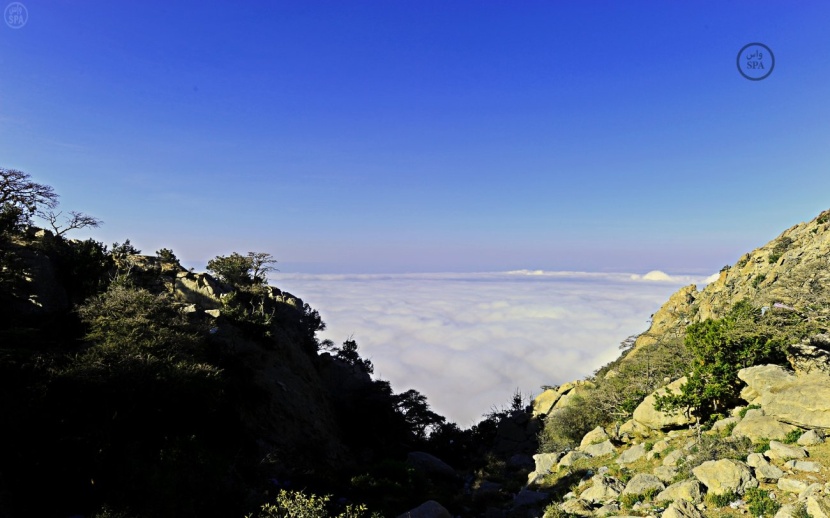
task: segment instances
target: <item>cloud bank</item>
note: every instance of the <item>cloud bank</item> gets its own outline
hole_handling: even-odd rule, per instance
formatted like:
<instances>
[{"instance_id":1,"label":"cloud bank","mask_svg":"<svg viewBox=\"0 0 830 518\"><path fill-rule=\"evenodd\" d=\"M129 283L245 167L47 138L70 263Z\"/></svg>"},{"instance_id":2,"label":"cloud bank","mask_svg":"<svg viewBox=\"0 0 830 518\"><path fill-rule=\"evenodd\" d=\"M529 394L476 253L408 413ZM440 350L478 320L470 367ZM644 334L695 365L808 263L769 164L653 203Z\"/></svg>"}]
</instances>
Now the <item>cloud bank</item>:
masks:
<instances>
[{"instance_id":1,"label":"cloud bank","mask_svg":"<svg viewBox=\"0 0 830 518\"><path fill-rule=\"evenodd\" d=\"M524 394L539 394L541 386L582 378L619 355L618 344L627 337L646 330L648 317L679 287L704 280L687 276L673 276L657 271L642 275L578 272L521 271L460 274L359 274L349 275L277 274L271 283L299 297L319 311L328 328L320 336L340 344L351 335L358 342L361 355L374 361L376 377L389 380L397 393L413 387L426 395L434 410L463 427L474 424L492 408L507 405L516 388Z\"/></svg>"}]
</instances>

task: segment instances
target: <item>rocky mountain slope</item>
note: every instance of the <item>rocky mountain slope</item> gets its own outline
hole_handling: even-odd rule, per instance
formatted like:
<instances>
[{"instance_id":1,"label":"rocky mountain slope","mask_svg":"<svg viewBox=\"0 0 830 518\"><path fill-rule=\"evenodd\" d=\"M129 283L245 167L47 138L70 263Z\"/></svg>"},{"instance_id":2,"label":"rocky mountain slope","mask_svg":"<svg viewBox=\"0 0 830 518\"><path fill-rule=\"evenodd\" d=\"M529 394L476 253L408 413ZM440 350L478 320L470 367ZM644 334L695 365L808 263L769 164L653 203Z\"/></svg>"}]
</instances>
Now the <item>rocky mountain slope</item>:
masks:
<instances>
[{"instance_id":1,"label":"rocky mountain slope","mask_svg":"<svg viewBox=\"0 0 830 518\"><path fill-rule=\"evenodd\" d=\"M764 358L779 358L778 364L754 364L749 356L733 381L724 377L741 394L730 407L708 415L693 407L655 409L655 402L688 388L693 365L697 382L715 383L717 371L703 369L718 360L717 348L695 359L678 362L687 367L637 404L580 437L570 450L544 452L534 456L536 467L528 476L527 490L549 497L551 503L538 516L648 516L679 517L729 516L830 517L830 449L823 436L830 428L830 337L827 333L830 310L830 210L811 221L794 226L769 243L741 257L735 265L724 267L718 279L699 291L693 285L680 289L653 316L651 328L636 339L633 347L593 377L546 391L534 400L534 412L546 421L546 427L567 418L591 416L583 406L605 402L607 389L618 377L660 368L654 362L661 350L677 353L688 348L706 352L694 342L701 339L726 348L775 346Z\"/></svg>"}]
</instances>

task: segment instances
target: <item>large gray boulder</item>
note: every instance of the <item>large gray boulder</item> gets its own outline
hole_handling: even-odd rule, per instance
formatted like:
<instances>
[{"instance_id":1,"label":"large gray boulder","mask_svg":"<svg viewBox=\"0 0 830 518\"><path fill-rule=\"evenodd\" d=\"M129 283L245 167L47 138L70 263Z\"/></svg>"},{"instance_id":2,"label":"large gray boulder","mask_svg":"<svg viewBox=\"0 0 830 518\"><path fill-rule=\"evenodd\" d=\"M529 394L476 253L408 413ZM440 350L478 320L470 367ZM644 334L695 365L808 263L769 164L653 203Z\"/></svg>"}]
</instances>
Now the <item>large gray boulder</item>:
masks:
<instances>
[{"instance_id":1,"label":"large gray boulder","mask_svg":"<svg viewBox=\"0 0 830 518\"><path fill-rule=\"evenodd\" d=\"M559 467L570 467L579 460L584 459L590 458L591 456L585 453L577 451L571 451L564 455L561 459L558 464Z\"/></svg>"},{"instance_id":2,"label":"large gray boulder","mask_svg":"<svg viewBox=\"0 0 830 518\"><path fill-rule=\"evenodd\" d=\"M822 495L811 495L806 498L806 509L809 516L813 518L830 518L830 499Z\"/></svg>"},{"instance_id":3,"label":"large gray boulder","mask_svg":"<svg viewBox=\"0 0 830 518\"><path fill-rule=\"evenodd\" d=\"M411 510L398 516L398 518L452 518L452 514L438 502L431 500Z\"/></svg>"},{"instance_id":4,"label":"large gray boulder","mask_svg":"<svg viewBox=\"0 0 830 518\"><path fill-rule=\"evenodd\" d=\"M801 459L807 457L807 452L803 447L784 444L778 441L769 441L770 448L765 454L768 458L776 460L784 461L792 459Z\"/></svg>"},{"instance_id":5,"label":"large gray boulder","mask_svg":"<svg viewBox=\"0 0 830 518\"><path fill-rule=\"evenodd\" d=\"M664 512L661 516L663 518L704 518L704 515L691 503L684 500L679 500L672 503Z\"/></svg>"},{"instance_id":6,"label":"large gray boulder","mask_svg":"<svg viewBox=\"0 0 830 518\"><path fill-rule=\"evenodd\" d=\"M708 492L715 495L722 495L731 492L741 495L749 488L758 487L759 483L752 474L746 464L730 459L723 459L715 461L707 461L692 470L694 476L708 488Z\"/></svg>"},{"instance_id":7,"label":"large gray boulder","mask_svg":"<svg viewBox=\"0 0 830 518\"><path fill-rule=\"evenodd\" d=\"M696 480L690 479L672 484L662 491L656 496L655 501L687 501L696 504L702 502L702 497L700 483Z\"/></svg>"},{"instance_id":8,"label":"large gray boulder","mask_svg":"<svg viewBox=\"0 0 830 518\"><path fill-rule=\"evenodd\" d=\"M659 478L654 475L645 473L640 473L633 476L626 485L621 494L622 495L632 494L633 495L642 495L652 490L661 491L665 490L665 485Z\"/></svg>"},{"instance_id":9,"label":"large gray boulder","mask_svg":"<svg viewBox=\"0 0 830 518\"><path fill-rule=\"evenodd\" d=\"M809 446L816 445L820 444L824 442L824 438L823 434L816 430L809 430L801 435L797 441L797 444L801 446Z\"/></svg>"},{"instance_id":10,"label":"large gray boulder","mask_svg":"<svg viewBox=\"0 0 830 518\"><path fill-rule=\"evenodd\" d=\"M580 498L593 504L603 504L616 499L621 493L625 487L623 483L611 477L607 477L600 474L592 477L592 486L581 494Z\"/></svg>"},{"instance_id":11,"label":"large gray boulder","mask_svg":"<svg viewBox=\"0 0 830 518\"><path fill-rule=\"evenodd\" d=\"M599 457L616 454L616 449L610 440L605 441L600 443L590 445L583 448L582 451L587 454L593 457Z\"/></svg>"},{"instance_id":12,"label":"large gray boulder","mask_svg":"<svg viewBox=\"0 0 830 518\"><path fill-rule=\"evenodd\" d=\"M434 476L452 479L458 476L455 470L439 458L424 452L410 452L407 457L406 463L416 471L429 476Z\"/></svg>"},{"instance_id":13,"label":"large gray boulder","mask_svg":"<svg viewBox=\"0 0 830 518\"><path fill-rule=\"evenodd\" d=\"M535 463L535 473L544 474L550 473L555 466L556 466L563 456L563 453L543 453L533 455L533 459Z\"/></svg>"},{"instance_id":14,"label":"large gray boulder","mask_svg":"<svg viewBox=\"0 0 830 518\"><path fill-rule=\"evenodd\" d=\"M765 439L783 440L789 432L796 429L796 427L781 422L774 417L765 415L749 415L737 423L732 432L732 437L746 437L755 442Z\"/></svg>"},{"instance_id":15,"label":"large gray boulder","mask_svg":"<svg viewBox=\"0 0 830 518\"><path fill-rule=\"evenodd\" d=\"M575 498L562 502L559 506L562 511L569 515L584 517L591 517L595 515L590 504L584 500Z\"/></svg>"},{"instance_id":16,"label":"large gray boulder","mask_svg":"<svg viewBox=\"0 0 830 518\"><path fill-rule=\"evenodd\" d=\"M819 370L797 376L779 366L765 365L740 370L737 376L747 384L749 391L757 395L753 402L761 405L765 412L781 421L805 428L830 428L830 376Z\"/></svg>"},{"instance_id":17,"label":"large gray boulder","mask_svg":"<svg viewBox=\"0 0 830 518\"><path fill-rule=\"evenodd\" d=\"M747 458L747 465L754 468L754 475L759 481L774 482L776 481L784 475L783 471L777 467L771 464L759 453L751 453Z\"/></svg>"},{"instance_id":18,"label":"large gray boulder","mask_svg":"<svg viewBox=\"0 0 830 518\"><path fill-rule=\"evenodd\" d=\"M581 441L580 445L578 449L582 451L587 447L591 445L601 443L609 440L611 438L604 429L600 426L599 426L584 435Z\"/></svg>"},{"instance_id":19,"label":"large gray boulder","mask_svg":"<svg viewBox=\"0 0 830 518\"><path fill-rule=\"evenodd\" d=\"M680 387L687 383L687 378L683 377L658 390L646 397L633 413L632 418L636 421L654 430L662 430L686 425L694 422L696 420L687 412L673 412L673 413L658 411L653 408L656 401L656 397L666 395L669 390L675 394L680 392Z\"/></svg>"},{"instance_id":20,"label":"large gray boulder","mask_svg":"<svg viewBox=\"0 0 830 518\"><path fill-rule=\"evenodd\" d=\"M635 462L645 456L646 452L645 447L641 442L641 444L637 444L631 447L627 450L622 453L616 461L620 465L624 465L629 464Z\"/></svg>"},{"instance_id":21,"label":"large gray boulder","mask_svg":"<svg viewBox=\"0 0 830 518\"><path fill-rule=\"evenodd\" d=\"M790 363L797 374L809 374L815 372L821 372L830 376L830 335L826 334L818 334L810 337L799 343L793 344L788 347L787 355Z\"/></svg>"}]
</instances>

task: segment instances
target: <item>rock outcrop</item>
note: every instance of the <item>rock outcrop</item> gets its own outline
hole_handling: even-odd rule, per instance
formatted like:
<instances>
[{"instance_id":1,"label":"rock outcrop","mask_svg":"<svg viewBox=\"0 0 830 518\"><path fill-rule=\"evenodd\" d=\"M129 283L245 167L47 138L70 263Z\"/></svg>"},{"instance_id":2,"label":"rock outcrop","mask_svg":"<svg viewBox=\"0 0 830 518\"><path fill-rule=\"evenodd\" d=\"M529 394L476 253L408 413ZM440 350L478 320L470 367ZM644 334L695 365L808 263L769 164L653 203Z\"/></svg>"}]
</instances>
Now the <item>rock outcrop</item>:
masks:
<instances>
[{"instance_id":1,"label":"rock outcrop","mask_svg":"<svg viewBox=\"0 0 830 518\"><path fill-rule=\"evenodd\" d=\"M819 428L830 429L830 376L820 371L799 375L788 372L783 367L772 365L766 365L742 369L737 376L747 384L749 390L741 394L749 393L753 403L760 405L768 415L780 421L804 428Z\"/></svg>"}]
</instances>

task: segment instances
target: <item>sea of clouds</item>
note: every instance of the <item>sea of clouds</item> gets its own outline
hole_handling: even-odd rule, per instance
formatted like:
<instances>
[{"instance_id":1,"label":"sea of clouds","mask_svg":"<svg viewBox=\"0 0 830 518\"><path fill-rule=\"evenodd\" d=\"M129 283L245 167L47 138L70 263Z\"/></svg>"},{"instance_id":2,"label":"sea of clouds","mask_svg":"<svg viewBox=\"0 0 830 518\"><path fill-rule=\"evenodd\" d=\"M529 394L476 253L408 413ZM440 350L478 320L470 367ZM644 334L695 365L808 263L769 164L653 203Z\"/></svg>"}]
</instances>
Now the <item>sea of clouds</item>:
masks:
<instances>
[{"instance_id":1,"label":"sea of clouds","mask_svg":"<svg viewBox=\"0 0 830 518\"><path fill-rule=\"evenodd\" d=\"M526 396L538 395L541 385L554 385L582 378L619 356L619 344L627 337L647 330L649 317L680 287L696 282L699 288L714 277L672 276L655 270L644 275L613 273L519 271L492 273L394 274L276 274L272 284L301 298L319 311L328 328L318 336L340 344L351 336L358 342L360 354L375 364L375 377L389 380L397 393L413 388L426 395L434 410L465 428L478 422L488 411L507 406L517 388Z\"/></svg>"}]
</instances>

